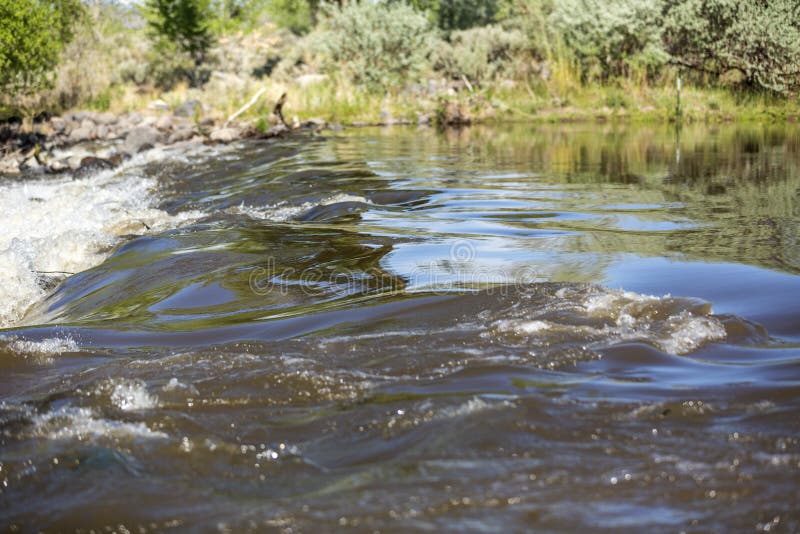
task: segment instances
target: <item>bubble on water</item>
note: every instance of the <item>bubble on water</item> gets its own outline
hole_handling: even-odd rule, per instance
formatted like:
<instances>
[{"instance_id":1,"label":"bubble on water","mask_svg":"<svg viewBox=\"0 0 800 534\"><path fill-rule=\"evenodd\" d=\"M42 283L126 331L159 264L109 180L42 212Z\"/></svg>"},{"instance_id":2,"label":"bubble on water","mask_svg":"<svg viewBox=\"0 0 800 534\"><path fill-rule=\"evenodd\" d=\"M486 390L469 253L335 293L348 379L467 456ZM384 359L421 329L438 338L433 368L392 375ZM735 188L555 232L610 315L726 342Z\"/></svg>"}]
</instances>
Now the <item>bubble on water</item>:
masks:
<instances>
[{"instance_id":1,"label":"bubble on water","mask_svg":"<svg viewBox=\"0 0 800 534\"><path fill-rule=\"evenodd\" d=\"M152 409L158 407L158 398L149 394L144 384L138 381L124 381L116 384L111 394L111 402L120 409L126 411L132 411Z\"/></svg>"}]
</instances>

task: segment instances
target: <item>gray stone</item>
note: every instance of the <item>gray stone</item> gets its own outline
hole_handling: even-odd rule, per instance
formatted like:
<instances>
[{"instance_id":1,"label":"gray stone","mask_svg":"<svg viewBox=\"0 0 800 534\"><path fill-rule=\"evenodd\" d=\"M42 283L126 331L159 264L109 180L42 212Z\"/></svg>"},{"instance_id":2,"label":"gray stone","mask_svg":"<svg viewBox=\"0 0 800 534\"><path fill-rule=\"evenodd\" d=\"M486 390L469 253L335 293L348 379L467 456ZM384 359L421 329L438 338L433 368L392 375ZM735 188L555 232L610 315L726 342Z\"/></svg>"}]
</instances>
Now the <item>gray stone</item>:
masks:
<instances>
[{"instance_id":1,"label":"gray stone","mask_svg":"<svg viewBox=\"0 0 800 534\"><path fill-rule=\"evenodd\" d=\"M240 138L240 132L238 129L230 128L220 128L212 131L209 137L210 140L215 142L228 143Z\"/></svg>"},{"instance_id":2,"label":"gray stone","mask_svg":"<svg viewBox=\"0 0 800 534\"><path fill-rule=\"evenodd\" d=\"M200 102L195 99L191 99L176 107L174 111L174 115L181 117L186 117L191 118L193 117L202 110L202 106Z\"/></svg>"},{"instance_id":3,"label":"gray stone","mask_svg":"<svg viewBox=\"0 0 800 534\"><path fill-rule=\"evenodd\" d=\"M50 121L53 131L57 133L61 133L65 131L67 123L63 118L59 117L53 117Z\"/></svg>"},{"instance_id":4,"label":"gray stone","mask_svg":"<svg viewBox=\"0 0 800 534\"><path fill-rule=\"evenodd\" d=\"M71 131L68 137L68 141L72 143L76 143L88 140L92 138L94 133L92 128L86 128L81 126Z\"/></svg>"},{"instance_id":5,"label":"gray stone","mask_svg":"<svg viewBox=\"0 0 800 534\"><path fill-rule=\"evenodd\" d=\"M141 126L133 129L128 133L121 148L121 150L130 154L135 154L145 149L151 148L156 144L160 142L162 138L160 133L156 129L149 126Z\"/></svg>"},{"instance_id":6,"label":"gray stone","mask_svg":"<svg viewBox=\"0 0 800 534\"><path fill-rule=\"evenodd\" d=\"M94 116L94 122L101 125L111 125L116 123L118 119L117 116L112 113L108 112L103 112L105 113L100 113Z\"/></svg>"},{"instance_id":7,"label":"gray stone","mask_svg":"<svg viewBox=\"0 0 800 534\"><path fill-rule=\"evenodd\" d=\"M101 124L97 127L96 132L96 137L100 139L108 139L110 131L109 127L105 124Z\"/></svg>"},{"instance_id":8,"label":"gray stone","mask_svg":"<svg viewBox=\"0 0 800 534\"><path fill-rule=\"evenodd\" d=\"M195 134L194 129L185 127L177 130L170 135L167 142L171 144L192 139Z\"/></svg>"},{"instance_id":9,"label":"gray stone","mask_svg":"<svg viewBox=\"0 0 800 534\"><path fill-rule=\"evenodd\" d=\"M174 123L173 118L169 115L163 115L157 119L155 123L156 128L160 130L172 130Z\"/></svg>"},{"instance_id":10,"label":"gray stone","mask_svg":"<svg viewBox=\"0 0 800 534\"><path fill-rule=\"evenodd\" d=\"M19 162L16 157L12 155L4 158L0 160L0 174L18 174L20 171L20 166Z\"/></svg>"}]
</instances>

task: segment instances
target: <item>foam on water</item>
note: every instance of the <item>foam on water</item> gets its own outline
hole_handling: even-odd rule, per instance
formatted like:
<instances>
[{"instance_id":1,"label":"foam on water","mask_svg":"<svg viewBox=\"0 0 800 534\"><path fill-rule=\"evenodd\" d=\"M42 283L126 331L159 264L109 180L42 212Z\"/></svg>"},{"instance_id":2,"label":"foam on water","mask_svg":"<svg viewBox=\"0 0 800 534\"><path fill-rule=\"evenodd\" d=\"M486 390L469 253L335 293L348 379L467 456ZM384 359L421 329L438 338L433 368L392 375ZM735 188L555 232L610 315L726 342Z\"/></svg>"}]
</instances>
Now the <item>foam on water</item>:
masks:
<instances>
[{"instance_id":1,"label":"foam on water","mask_svg":"<svg viewBox=\"0 0 800 534\"><path fill-rule=\"evenodd\" d=\"M282 202L261 207L250 206L243 204L234 208L230 211L235 214L242 214L254 219L266 220L276 222L285 222L295 218L315 207L324 206L346 202L355 202L367 204L372 204L369 200L361 196L345 194L337 194L318 202L307 202L297 205L293 205L286 202Z\"/></svg>"},{"instance_id":2,"label":"foam on water","mask_svg":"<svg viewBox=\"0 0 800 534\"><path fill-rule=\"evenodd\" d=\"M153 207L157 203L151 192L156 184L154 179L145 178L136 172L136 167L164 157L164 151L152 150L132 159L119 168L76 179L66 176L0 183L0 268L0 328L21 324L30 306L44 297L49 280L85 270L103 261L111 247L124 235L171 228L201 215L195 212L172 216Z\"/></svg>"},{"instance_id":3,"label":"foam on water","mask_svg":"<svg viewBox=\"0 0 800 534\"><path fill-rule=\"evenodd\" d=\"M100 417L90 408L82 407L66 406L33 417L34 434L54 440L68 440L73 439L82 440L103 438L130 439L142 438L147 439L166 439L168 435L159 431L154 431L141 422L127 422L112 420Z\"/></svg>"},{"instance_id":4,"label":"foam on water","mask_svg":"<svg viewBox=\"0 0 800 534\"><path fill-rule=\"evenodd\" d=\"M0 342L4 347L13 352L22 355L55 356L65 353L76 352L80 349L75 340L69 337L63 338L49 338L38 341L33 341L21 339L13 336L0 336Z\"/></svg>"},{"instance_id":5,"label":"foam on water","mask_svg":"<svg viewBox=\"0 0 800 534\"><path fill-rule=\"evenodd\" d=\"M712 315L710 305L700 300L675 298L668 295L660 297L591 286L564 287L555 293L556 299L543 309L528 310L521 316L496 320L493 324L493 330L500 334L509 333L519 336L533 336L557 339L560 333L568 333L574 337L579 337L589 346L599 346L622 341L643 340L668 353L682 355L696 350L706 343L726 339L726 331L720 320Z\"/></svg>"},{"instance_id":6,"label":"foam on water","mask_svg":"<svg viewBox=\"0 0 800 534\"><path fill-rule=\"evenodd\" d=\"M135 411L151 409L158 407L158 398L148 393L145 384L139 381L125 381L116 384L111 395L111 400L115 406L124 411Z\"/></svg>"}]
</instances>

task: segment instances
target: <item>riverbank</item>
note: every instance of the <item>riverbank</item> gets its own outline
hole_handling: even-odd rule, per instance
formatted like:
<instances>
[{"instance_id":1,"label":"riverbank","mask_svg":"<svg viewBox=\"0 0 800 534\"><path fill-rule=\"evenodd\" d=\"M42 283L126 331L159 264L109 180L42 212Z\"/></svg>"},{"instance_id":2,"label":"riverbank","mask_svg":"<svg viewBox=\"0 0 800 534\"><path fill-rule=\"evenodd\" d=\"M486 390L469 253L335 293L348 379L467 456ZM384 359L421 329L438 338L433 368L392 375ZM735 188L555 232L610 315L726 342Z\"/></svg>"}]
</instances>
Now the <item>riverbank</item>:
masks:
<instances>
[{"instance_id":1,"label":"riverbank","mask_svg":"<svg viewBox=\"0 0 800 534\"><path fill-rule=\"evenodd\" d=\"M431 79L427 85L415 85L402 92L379 94L323 76L301 77L291 83L249 83L222 93L218 84L210 84L204 89L190 89L184 86L168 92L146 92L122 91L106 103L104 111L78 110L38 121L28 133L16 122L0 126L0 173L13 174L23 171L59 172L88 166L109 167L118 165L124 159L149 148L184 143L225 143L244 138L266 138L286 134L292 130L394 125L451 126L479 123L524 122L545 123L570 122L608 122L657 123L677 121L677 91L668 87L613 87L596 85L564 92L565 96L541 97L512 80L478 89L465 80L458 82ZM681 92L681 122L800 122L800 102L763 93L737 93L730 90L688 87ZM288 94L282 116L276 115L274 106L283 94Z\"/></svg>"}]
</instances>

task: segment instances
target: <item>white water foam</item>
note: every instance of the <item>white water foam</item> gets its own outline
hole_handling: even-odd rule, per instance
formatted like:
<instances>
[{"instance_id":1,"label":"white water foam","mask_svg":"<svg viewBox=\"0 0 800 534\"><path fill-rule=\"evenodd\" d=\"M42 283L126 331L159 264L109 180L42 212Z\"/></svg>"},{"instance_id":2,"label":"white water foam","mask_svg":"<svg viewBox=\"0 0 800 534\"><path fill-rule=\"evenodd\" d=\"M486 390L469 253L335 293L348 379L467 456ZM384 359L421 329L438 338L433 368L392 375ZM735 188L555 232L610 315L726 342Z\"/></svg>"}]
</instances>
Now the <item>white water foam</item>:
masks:
<instances>
[{"instance_id":1,"label":"white water foam","mask_svg":"<svg viewBox=\"0 0 800 534\"><path fill-rule=\"evenodd\" d=\"M302 214L315 207L322 206L326 206L338 203L349 202L355 202L367 204L372 204L366 197L346 194L337 194L318 202L308 202L297 205L292 205L285 201L276 204L260 207L250 206L243 204L228 211L235 214L242 214L254 219L266 220L276 222L286 222Z\"/></svg>"},{"instance_id":2,"label":"white water foam","mask_svg":"<svg viewBox=\"0 0 800 534\"><path fill-rule=\"evenodd\" d=\"M148 393L147 389L144 383L137 381L125 381L116 384L111 395L111 402L123 411L137 411L151 409L158 407L158 398Z\"/></svg>"},{"instance_id":3,"label":"white water foam","mask_svg":"<svg viewBox=\"0 0 800 534\"><path fill-rule=\"evenodd\" d=\"M153 207L155 199L151 193L156 184L154 179L144 178L136 173L137 166L166 157L163 150L152 150L137 156L115 170L103 171L91 176L75 179L68 175L27 180L0 182L0 281L0 328L19 325L23 322L26 310L46 295L45 282L51 277L61 277L88 269L104 260L110 247L119 242L121 236L171 228L201 215L195 212L172 216Z\"/></svg>"},{"instance_id":4,"label":"white water foam","mask_svg":"<svg viewBox=\"0 0 800 534\"><path fill-rule=\"evenodd\" d=\"M53 440L64 440L75 439L82 440L103 438L128 439L142 438L147 439L164 439L168 437L164 432L154 431L141 422L136 423L111 420L99 417L91 408L66 406L55 410L34 416L35 434Z\"/></svg>"},{"instance_id":5,"label":"white water foam","mask_svg":"<svg viewBox=\"0 0 800 534\"><path fill-rule=\"evenodd\" d=\"M526 316L495 321L492 326L496 332L505 332L523 336L552 336L564 331L584 338L589 347L628 340L644 340L670 354L682 355L692 352L706 343L725 339L726 331L721 322L711 314L710 306L698 303L690 299L677 299L667 295L661 297L601 288L585 289L563 288L556 293L556 297L561 300L553 303L551 308L571 312L575 318L582 317L596 321L603 326L591 326L568 318L563 322L544 318L552 309L538 310Z\"/></svg>"},{"instance_id":6,"label":"white water foam","mask_svg":"<svg viewBox=\"0 0 800 534\"><path fill-rule=\"evenodd\" d=\"M21 355L52 356L56 356L65 353L75 352L79 351L79 347L76 341L70 337L60 338L49 338L38 341L34 341L26 340L12 336L0 336L0 341L6 349Z\"/></svg>"}]
</instances>

